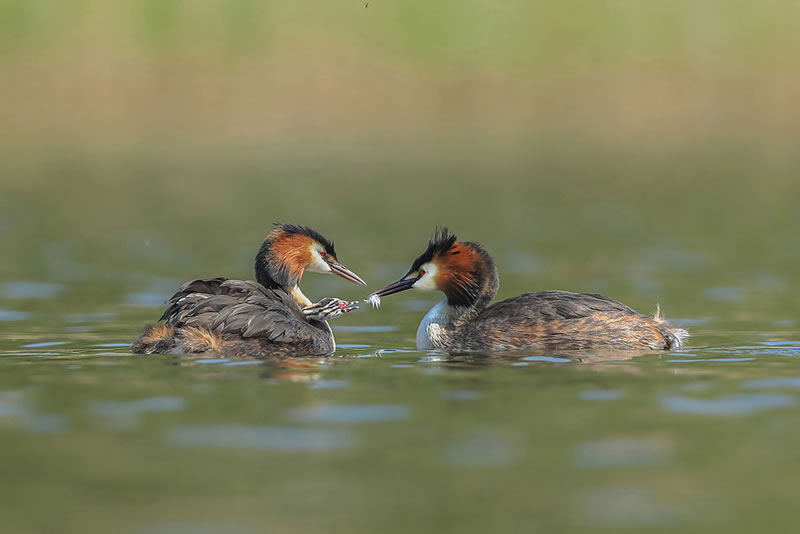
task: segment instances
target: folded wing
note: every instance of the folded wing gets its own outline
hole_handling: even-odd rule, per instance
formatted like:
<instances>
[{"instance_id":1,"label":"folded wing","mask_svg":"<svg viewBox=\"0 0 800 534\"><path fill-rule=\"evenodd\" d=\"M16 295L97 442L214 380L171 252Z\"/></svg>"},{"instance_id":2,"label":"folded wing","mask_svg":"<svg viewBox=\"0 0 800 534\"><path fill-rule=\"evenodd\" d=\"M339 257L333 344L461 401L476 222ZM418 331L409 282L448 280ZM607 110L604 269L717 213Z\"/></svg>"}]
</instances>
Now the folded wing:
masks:
<instances>
[{"instance_id":1,"label":"folded wing","mask_svg":"<svg viewBox=\"0 0 800 534\"><path fill-rule=\"evenodd\" d=\"M233 280L222 278L192 280L186 283L168 300L168 306L161 319L169 325L177 328L190 327L202 328L224 337L237 336L244 338L258 338L277 343L306 342L320 334L320 330L327 329L320 323L311 323L306 320L296 302L285 292L268 289L253 281Z\"/></svg>"}]
</instances>

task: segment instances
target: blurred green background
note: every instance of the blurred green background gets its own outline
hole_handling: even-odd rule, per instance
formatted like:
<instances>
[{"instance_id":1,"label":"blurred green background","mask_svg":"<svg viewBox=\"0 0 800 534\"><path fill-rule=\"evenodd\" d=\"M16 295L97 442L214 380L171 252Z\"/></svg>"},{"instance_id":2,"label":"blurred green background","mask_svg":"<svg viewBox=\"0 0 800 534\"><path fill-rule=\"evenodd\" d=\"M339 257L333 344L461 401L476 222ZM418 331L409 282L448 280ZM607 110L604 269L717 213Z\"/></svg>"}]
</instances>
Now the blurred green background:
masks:
<instances>
[{"instance_id":1,"label":"blurred green background","mask_svg":"<svg viewBox=\"0 0 800 534\"><path fill-rule=\"evenodd\" d=\"M396 274L369 264L410 262L436 224L449 225L464 238L482 241L497 257L506 283L527 289L555 286L587 290L586 280L607 279L624 296L640 292L625 281L650 274L620 271L614 259L645 260L644 270L670 268L665 263L695 262L692 275L713 286L753 285L767 258L784 274L798 270L797 219L792 216L800 189L797 181L800 72L795 57L800 37L793 29L800 5L787 1L630 2L470 2L305 2L140 0L136 1L0 1L0 173L3 248L13 252L0 268L3 279L104 280L126 270L178 278L219 274L248 276L252 253L274 220L312 224L339 241L341 258L377 286ZM680 303L693 293L677 278L663 293L679 292L666 310L690 315L692 306ZM653 308L651 297L632 304ZM126 283L116 280L102 295Z\"/></svg>"},{"instance_id":2,"label":"blurred green background","mask_svg":"<svg viewBox=\"0 0 800 534\"><path fill-rule=\"evenodd\" d=\"M265 525L299 531L471 531L716 528L726 532L776 531L794 516L797 427L795 403L799 272L800 130L800 3L788 0L636 1L358 1L0 0L0 437L0 488L7 531L139 532L262 531ZM462 239L480 241L495 256L501 273L501 298L544 288L603 292L645 313L661 308L693 333L690 352L602 364L461 367L415 351L355 360L383 349L413 349L416 325L436 295L404 295L385 299L383 309L337 319L340 360L314 373L277 376L257 367L194 366L181 359L128 357L126 344L160 314L164 299L185 279L209 276L250 277L255 250L275 221L307 224L336 240L339 259L371 283L368 290L332 277L306 276L302 286L308 297L358 298L403 274L436 225L449 225ZM354 442L344 453L284 451L257 441L248 451L192 442L182 432L204 424L247 445L248 424L329 430ZM405 405L407 419L364 425L293 417L299 407L381 405ZM781 394L746 393L779 374Z\"/></svg>"}]
</instances>

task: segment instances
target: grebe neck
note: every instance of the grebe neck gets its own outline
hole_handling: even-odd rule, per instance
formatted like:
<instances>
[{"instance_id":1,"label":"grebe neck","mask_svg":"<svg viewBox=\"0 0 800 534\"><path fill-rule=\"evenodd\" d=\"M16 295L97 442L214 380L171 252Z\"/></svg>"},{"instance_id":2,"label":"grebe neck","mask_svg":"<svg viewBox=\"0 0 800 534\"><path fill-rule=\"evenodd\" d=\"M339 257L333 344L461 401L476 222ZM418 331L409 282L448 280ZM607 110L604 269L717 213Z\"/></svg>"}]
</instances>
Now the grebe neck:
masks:
<instances>
[{"instance_id":1,"label":"grebe neck","mask_svg":"<svg viewBox=\"0 0 800 534\"><path fill-rule=\"evenodd\" d=\"M302 292L299 287L295 285L294 287L288 288L282 288L288 292L301 309L311 305L312 303Z\"/></svg>"},{"instance_id":2,"label":"grebe neck","mask_svg":"<svg viewBox=\"0 0 800 534\"><path fill-rule=\"evenodd\" d=\"M469 306L464 306L449 304L447 297L433 307L424 317L417 330L416 339L417 348L422 350L441 349L451 345L452 340L457 331L476 318L481 311L488 305L488 301L482 299Z\"/></svg>"},{"instance_id":3,"label":"grebe neck","mask_svg":"<svg viewBox=\"0 0 800 534\"><path fill-rule=\"evenodd\" d=\"M260 248L255 258L254 267L256 281L264 287L274 289L283 289L291 294L297 287L303 273L303 269L296 266L291 265L277 257L272 248L272 238L267 238Z\"/></svg>"}]
</instances>

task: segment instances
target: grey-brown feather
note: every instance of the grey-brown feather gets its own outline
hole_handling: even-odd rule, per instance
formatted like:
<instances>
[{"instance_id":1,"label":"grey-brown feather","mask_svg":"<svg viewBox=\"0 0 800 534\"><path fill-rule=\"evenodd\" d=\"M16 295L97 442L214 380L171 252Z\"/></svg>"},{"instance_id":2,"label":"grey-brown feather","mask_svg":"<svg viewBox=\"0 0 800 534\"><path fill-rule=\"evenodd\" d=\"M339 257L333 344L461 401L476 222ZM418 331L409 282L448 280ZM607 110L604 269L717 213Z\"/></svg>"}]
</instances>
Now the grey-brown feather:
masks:
<instances>
[{"instance_id":1,"label":"grey-brown feather","mask_svg":"<svg viewBox=\"0 0 800 534\"><path fill-rule=\"evenodd\" d=\"M479 316L482 320L487 321L498 317L505 321L512 314L521 316L530 321L581 318L596 312L619 312L638 315L634 310L618 301L599 294L577 293L566 291L551 290L524 294L501 301L483 310Z\"/></svg>"},{"instance_id":2,"label":"grey-brown feather","mask_svg":"<svg viewBox=\"0 0 800 534\"><path fill-rule=\"evenodd\" d=\"M680 347L680 331L665 322L640 314L616 300L597 294L586 294L563 291L544 291L533 293L528 293L499 302L484 309L457 329L452 336L453 343L448 348L456 350L488 350L522 348L538 348L554 350L654 350L675 349Z\"/></svg>"},{"instance_id":3,"label":"grey-brown feather","mask_svg":"<svg viewBox=\"0 0 800 534\"><path fill-rule=\"evenodd\" d=\"M192 327L206 330L222 339L223 347L237 353L244 352L253 356L269 356L283 354L301 355L306 354L323 355L332 352L336 346L328 323L307 319L299 306L290 295L281 289L267 288L253 281L233 280L222 278L194 280L187 282L169 299L167 308L161 318L168 325L174 327L177 347L180 351L181 329Z\"/></svg>"}]
</instances>

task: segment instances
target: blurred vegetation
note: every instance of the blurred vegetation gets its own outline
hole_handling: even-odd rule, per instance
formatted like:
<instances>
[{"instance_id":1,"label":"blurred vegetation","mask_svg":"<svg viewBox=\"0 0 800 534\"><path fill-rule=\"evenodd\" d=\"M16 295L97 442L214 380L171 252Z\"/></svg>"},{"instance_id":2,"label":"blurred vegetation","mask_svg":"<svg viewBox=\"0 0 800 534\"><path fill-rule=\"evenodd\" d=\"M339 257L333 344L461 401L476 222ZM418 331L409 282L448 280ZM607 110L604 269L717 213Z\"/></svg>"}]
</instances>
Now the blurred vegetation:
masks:
<instances>
[{"instance_id":1,"label":"blurred vegetation","mask_svg":"<svg viewBox=\"0 0 800 534\"><path fill-rule=\"evenodd\" d=\"M342 259L377 285L416 254L435 224L448 224L463 237L483 241L498 258L506 292L543 287L608 290L648 308L659 295L679 293L687 303L705 285L752 285L752 294L770 301L781 297L752 282L769 271L793 282L800 260L795 244L799 226L792 214L800 191L796 178L800 76L795 56L800 36L793 28L800 6L793 1L557 2L400 1L302 2L138 0L0 1L0 239L14 257L0 267L3 279L56 279L117 284L124 271L178 279L213 274L248 276L252 253L273 220L310 223L338 241ZM81 298L109 299L109 288L91 285L80 292ZM663 285L657 295L640 295L653 277ZM693 282L676 257L694 258Z\"/></svg>"},{"instance_id":2,"label":"blurred vegetation","mask_svg":"<svg viewBox=\"0 0 800 534\"><path fill-rule=\"evenodd\" d=\"M392 135L408 142L420 135L432 136L471 132L482 139L558 131L637 143L696 142L711 136L754 138L796 136L798 70L792 52L800 47L800 37L793 29L800 7L791 1L628 2L624 1L509 2L443 1L360 2L265 2L245 0L198 2L173 0L101 1L1 0L0 7L3 143L67 142L91 151L135 145L237 147L258 150L266 145L294 146L301 139L324 144L332 136Z\"/></svg>"}]
</instances>

